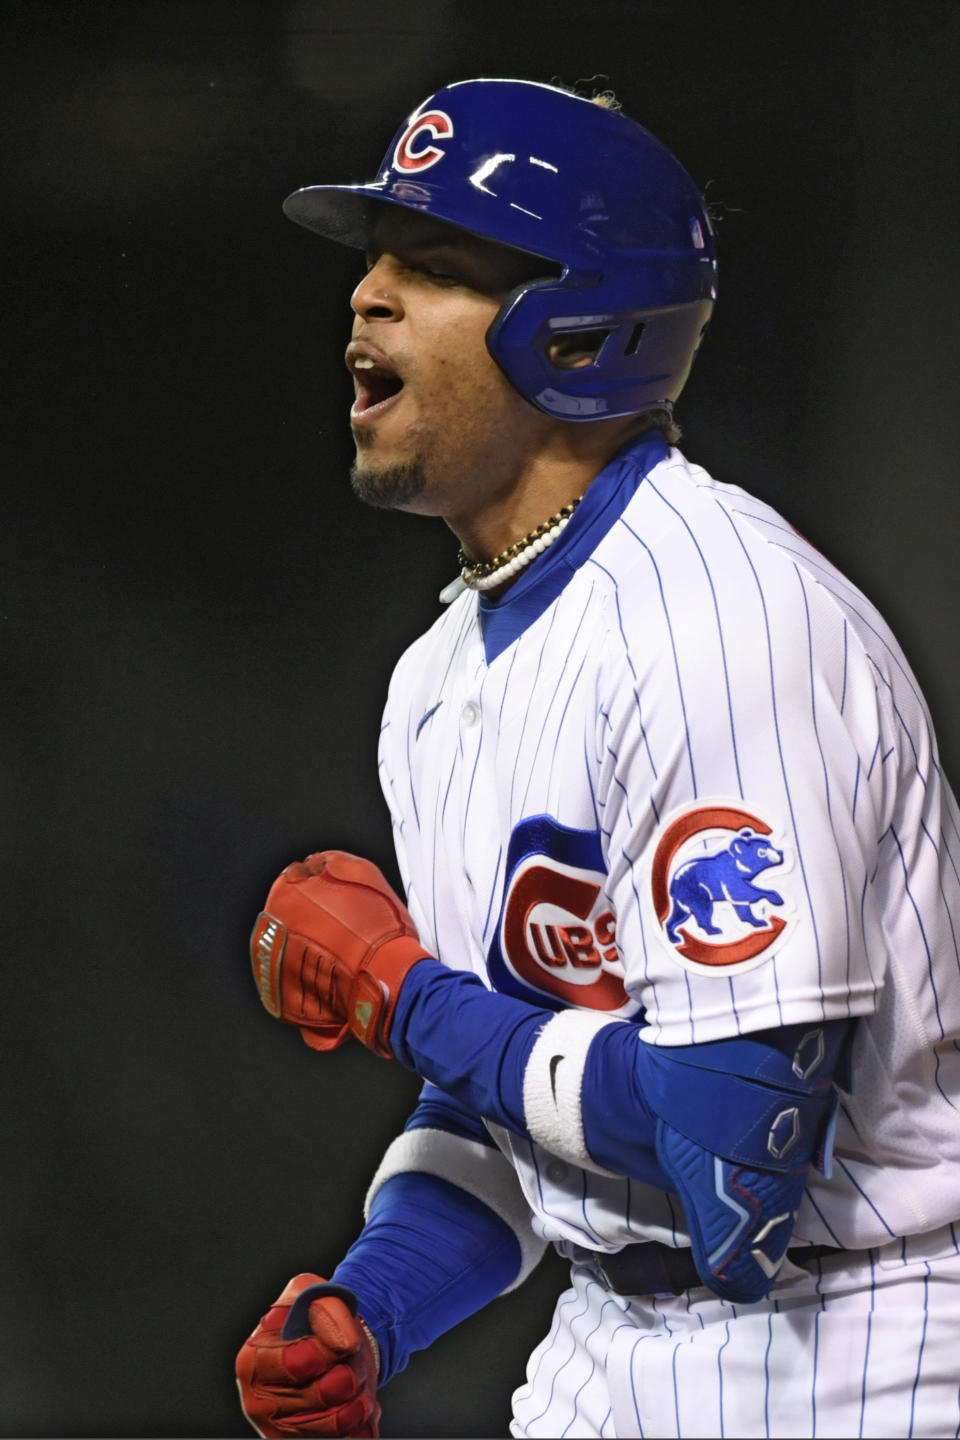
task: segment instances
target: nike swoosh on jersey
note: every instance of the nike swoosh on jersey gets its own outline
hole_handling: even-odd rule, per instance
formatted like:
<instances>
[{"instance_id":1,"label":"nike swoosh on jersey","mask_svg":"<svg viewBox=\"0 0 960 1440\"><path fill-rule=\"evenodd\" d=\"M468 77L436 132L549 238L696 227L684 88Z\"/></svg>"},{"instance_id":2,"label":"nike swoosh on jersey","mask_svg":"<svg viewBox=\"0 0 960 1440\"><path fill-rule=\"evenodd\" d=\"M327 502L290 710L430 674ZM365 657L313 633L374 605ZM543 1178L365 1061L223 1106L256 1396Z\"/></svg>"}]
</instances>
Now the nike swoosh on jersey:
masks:
<instances>
[{"instance_id":1,"label":"nike swoosh on jersey","mask_svg":"<svg viewBox=\"0 0 960 1440\"><path fill-rule=\"evenodd\" d=\"M559 1065L566 1057L561 1054L552 1056L549 1065L549 1074L552 1096L555 1104L557 1100L556 1091L556 1072Z\"/></svg>"},{"instance_id":2,"label":"nike swoosh on jersey","mask_svg":"<svg viewBox=\"0 0 960 1440\"><path fill-rule=\"evenodd\" d=\"M440 700L433 706L424 713L418 723L415 735L415 743L418 738L423 728L441 706L443 702Z\"/></svg>"}]
</instances>

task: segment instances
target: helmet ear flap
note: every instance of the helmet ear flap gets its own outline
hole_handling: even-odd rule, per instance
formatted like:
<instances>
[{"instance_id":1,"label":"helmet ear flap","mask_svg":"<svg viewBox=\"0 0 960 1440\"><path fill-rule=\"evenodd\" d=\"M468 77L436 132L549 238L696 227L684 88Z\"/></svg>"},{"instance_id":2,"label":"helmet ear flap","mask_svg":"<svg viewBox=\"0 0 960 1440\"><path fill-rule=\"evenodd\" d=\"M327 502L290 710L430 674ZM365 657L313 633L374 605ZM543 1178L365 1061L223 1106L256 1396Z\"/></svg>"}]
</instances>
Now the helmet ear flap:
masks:
<instances>
[{"instance_id":1,"label":"helmet ear flap","mask_svg":"<svg viewBox=\"0 0 960 1440\"><path fill-rule=\"evenodd\" d=\"M669 408L681 391L712 308L711 300L667 306L625 306L620 296L608 296L603 281L572 288L569 276L557 283L521 287L512 293L488 328L486 339L489 352L513 385L534 407L561 420L590 420L630 415L652 408Z\"/></svg>"}]
</instances>

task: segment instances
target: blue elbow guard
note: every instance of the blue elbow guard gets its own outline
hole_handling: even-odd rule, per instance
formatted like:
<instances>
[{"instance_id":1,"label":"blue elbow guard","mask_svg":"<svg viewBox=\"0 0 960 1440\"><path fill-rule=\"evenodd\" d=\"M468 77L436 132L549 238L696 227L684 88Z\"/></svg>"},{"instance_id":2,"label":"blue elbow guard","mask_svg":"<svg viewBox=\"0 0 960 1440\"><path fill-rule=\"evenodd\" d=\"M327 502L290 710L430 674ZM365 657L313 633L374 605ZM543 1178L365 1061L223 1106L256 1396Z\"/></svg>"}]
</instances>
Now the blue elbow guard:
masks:
<instances>
[{"instance_id":1,"label":"blue elbow guard","mask_svg":"<svg viewBox=\"0 0 960 1440\"><path fill-rule=\"evenodd\" d=\"M831 1140L837 1101L834 1079L849 1089L845 1063L849 1050L850 1022L838 1021L811 1027L801 1025L695 1046L646 1048L655 1092L648 1097L658 1117L655 1139L657 1158L682 1199L691 1234L693 1257L703 1282L723 1298L736 1303L752 1303L766 1296L783 1262L811 1164L829 1174Z\"/></svg>"}]
</instances>

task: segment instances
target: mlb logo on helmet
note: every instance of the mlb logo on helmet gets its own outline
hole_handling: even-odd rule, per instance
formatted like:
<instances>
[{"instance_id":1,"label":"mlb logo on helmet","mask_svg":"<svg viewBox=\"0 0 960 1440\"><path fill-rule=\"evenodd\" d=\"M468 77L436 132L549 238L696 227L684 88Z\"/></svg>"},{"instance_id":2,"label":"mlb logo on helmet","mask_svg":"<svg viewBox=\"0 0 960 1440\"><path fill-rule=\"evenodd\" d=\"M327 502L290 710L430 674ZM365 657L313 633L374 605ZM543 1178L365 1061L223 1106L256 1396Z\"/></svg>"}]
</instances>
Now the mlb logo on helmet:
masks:
<instances>
[{"instance_id":1,"label":"mlb logo on helmet","mask_svg":"<svg viewBox=\"0 0 960 1440\"><path fill-rule=\"evenodd\" d=\"M564 828L550 817L541 814L518 823L511 838L501 914L487 957L490 978L496 989L557 1010L571 1006L627 1015L640 1008L626 994L616 940L616 921L604 890L605 871L598 833Z\"/></svg>"},{"instance_id":2,"label":"mlb logo on helmet","mask_svg":"<svg viewBox=\"0 0 960 1440\"><path fill-rule=\"evenodd\" d=\"M675 958L685 969L702 974L722 975L753 968L772 957L772 948L788 926L785 912L789 904L778 890L757 884L757 877L769 870L787 871L791 862L785 851L771 842L772 827L759 817L735 805L716 803L687 810L666 825L657 844L651 871L651 896L660 931Z\"/></svg>"},{"instance_id":3,"label":"mlb logo on helmet","mask_svg":"<svg viewBox=\"0 0 960 1440\"><path fill-rule=\"evenodd\" d=\"M436 163L444 156L444 151L435 144L422 144L424 137L429 134L434 140L451 138L454 133L453 121L444 110L432 109L414 117L396 144L393 159L394 168L404 172L423 171Z\"/></svg>"}]
</instances>

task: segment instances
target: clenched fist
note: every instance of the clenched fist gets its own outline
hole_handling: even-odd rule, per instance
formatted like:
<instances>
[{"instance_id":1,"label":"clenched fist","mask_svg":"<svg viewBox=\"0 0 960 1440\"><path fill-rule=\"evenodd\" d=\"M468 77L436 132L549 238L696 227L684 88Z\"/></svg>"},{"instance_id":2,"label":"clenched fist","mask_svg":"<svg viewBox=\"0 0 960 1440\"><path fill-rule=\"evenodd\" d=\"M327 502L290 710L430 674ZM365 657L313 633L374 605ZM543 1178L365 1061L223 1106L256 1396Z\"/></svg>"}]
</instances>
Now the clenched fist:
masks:
<instances>
[{"instance_id":1,"label":"clenched fist","mask_svg":"<svg viewBox=\"0 0 960 1440\"><path fill-rule=\"evenodd\" d=\"M298 1027L306 1043L319 1050L335 1049L352 1033L377 1054L390 1057L389 1031L400 987L412 966L425 956L409 912L374 864L343 852L327 850L287 867L271 888L250 940L253 970L263 1004L272 1015Z\"/></svg>"},{"instance_id":2,"label":"clenched fist","mask_svg":"<svg viewBox=\"0 0 960 1440\"><path fill-rule=\"evenodd\" d=\"M377 1437L381 1410L376 1398L378 1364L374 1338L354 1313L355 1303L351 1293L310 1273L295 1276L240 1350L235 1365L243 1412L262 1437L319 1436Z\"/></svg>"}]
</instances>

